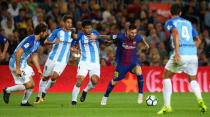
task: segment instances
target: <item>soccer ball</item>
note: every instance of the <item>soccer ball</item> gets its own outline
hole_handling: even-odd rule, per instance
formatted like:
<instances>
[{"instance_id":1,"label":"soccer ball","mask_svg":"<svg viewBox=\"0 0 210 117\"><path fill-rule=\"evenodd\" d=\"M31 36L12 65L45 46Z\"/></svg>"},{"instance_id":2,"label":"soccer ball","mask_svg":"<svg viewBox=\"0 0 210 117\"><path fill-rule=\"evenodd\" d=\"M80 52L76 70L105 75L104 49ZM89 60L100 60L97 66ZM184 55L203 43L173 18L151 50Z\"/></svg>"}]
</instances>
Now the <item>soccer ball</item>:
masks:
<instances>
[{"instance_id":1,"label":"soccer ball","mask_svg":"<svg viewBox=\"0 0 210 117\"><path fill-rule=\"evenodd\" d=\"M158 101L157 97L153 95L148 95L146 98L146 104L149 106L153 106L157 105Z\"/></svg>"}]
</instances>

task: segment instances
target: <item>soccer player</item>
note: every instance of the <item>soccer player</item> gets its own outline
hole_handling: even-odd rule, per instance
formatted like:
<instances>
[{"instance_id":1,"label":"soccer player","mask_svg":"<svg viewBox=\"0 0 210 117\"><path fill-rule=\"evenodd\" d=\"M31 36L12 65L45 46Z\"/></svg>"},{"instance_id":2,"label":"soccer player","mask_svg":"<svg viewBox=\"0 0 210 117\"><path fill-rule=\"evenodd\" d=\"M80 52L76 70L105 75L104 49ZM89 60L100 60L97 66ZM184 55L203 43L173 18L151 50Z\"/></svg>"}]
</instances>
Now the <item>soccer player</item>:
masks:
<instances>
[{"instance_id":1,"label":"soccer player","mask_svg":"<svg viewBox=\"0 0 210 117\"><path fill-rule=\"evenodd\" d=\"M92 30L91 22L87 20L88 21L83 21L82 24L83 33L73 34L73 38L76 38L76 40L79 44L81 52L81 56L80 61L78 65L77 76L77 81L73 89L72 96L72 105L76 105L77 101L77 97L80 91L80 87L88 73L89 73L89 82L86 88L83 90L82 95L80 98L80 102L84 102L86 98L87 92L95 87L98 82L100 78L100 64L99 47L99 43L98 40L94 40L92 41L90 40L89 35L93 35L97 36L99 35L97 32L93 31ZM100 41L104 42L103 41L103 40L99 40Z\"/></svg>"},{"instance_id":2,"label":"soccer player","mask_svg":"<svg viewBox=\"0 0 210 117\"><path fill-rule=\"evenodd\" d=\"M44 75L44 78L40 80L38 97L36 97L36 101L33 103L38 104L44 101L47 91L53 86L57 79L61 74L64 70L67 64L69 58L71 45L73 40L71 37L71 33L72 33L71 29L72 25L72 17L68 15L64 15L66 16L63 16L63 27L61 28L59 28L53 31L50 35L45 41L44 43L53 45L53 47L51 51L45 64L43 75ZM51 76L52 76L50 79L48 78ZM48 79L48 83L47 81Z\"/></svg>"},{"instance_id":3,"label":"soccer player","mask_svg":"<svg viewBox=\"0 0 210 117\"><path fill-rule=\"evenodd\" d=\"M40 67L38 59L38 48L40 43L40 39L46 38L46 37L48 34L47 26L46 25L41 23L35 27L34 34L27 37L18 45L11 57L9 63L9 67L10 69L16 85L15 85L11 87L7 87L3 88L3 98L5 103L8 104L9 102L10 93L14 91L18 91L25 90L25 94L22 100L21 105L22 106L33 106L28 101L29 98L32 93L34 86L34 82L32 77L34 74L33 70L27 63L27 58L32 54L30 53L34 53L32 59L36 67L41 78L43 77Z\"/></svg>"},{"instance_id":4,"label":"soccer player","mask_svg":"<svg viewBox=\"0 0 210 117\"><path fill-rule=\"evenodd\" d=\"M4 45L4 48L2 53L0 50L0 60L4 60L6 55L7 49L8 51L9 43L5 37L0 33L0 43ZM0 28L0 30L1 30L1 29Z\"/></svg>"},{"instance_id":5,"label":"soccer player","mask_svg":"<svg viewBox=\"0 0 210 117\"><path fill-rule=\"evenodd\" d=\"M163 108L156 114L162 114L170 112L172 112L171 103L172 86L170 78L172 78L173 74L184 72L189 75L188 76L192 89L192 90L196 97L199 105L200 107L200 111L204 113L207 109L206 105L205 105L203 100L201 94L200 86L196 80L197 69L198 67L197 48L200 42L200 40L197 32L192 25L193 24L189 21L180 17L181 13L181 9L180 5L176 4L173 4L170 9L171 14L172 18L165 23L165 28L170 32L171 36L172 48L173 46L174 50L173 54L170 58L165 67L165 69L163 75L163 92L164 104Z\"/></svg>"},{"instance_id":6,"label":"soccer player","mask_svg":"<svg viewBox=\"0 0 210 117\"><path fill-rule=\"evenodd\" d=\"M94 38L95 37L91 37L91 38L96 39L102 38L114 40L117 42L117 49L116 56L115 61L116 59L117 65L115 71L113 80L109 82L106 92L103 97L101 103L101 105L106 105L107 100L109 96L109 95L114 87L120 80L124 79L127 73L129 72L134 73L137 77L139 92L137 103L140 104L143 102L143 78L140 62L137 57L136 46L137 48L138 43L143 41L144 45L145 43L146 48L149 48L149 46L146 42L141 36L142 35L137 34L137 31L136 26L131 24L128 28L125 33L120 33L116 35L107 36L107 35L98 36Z\"/></svg>"}]
</instances>

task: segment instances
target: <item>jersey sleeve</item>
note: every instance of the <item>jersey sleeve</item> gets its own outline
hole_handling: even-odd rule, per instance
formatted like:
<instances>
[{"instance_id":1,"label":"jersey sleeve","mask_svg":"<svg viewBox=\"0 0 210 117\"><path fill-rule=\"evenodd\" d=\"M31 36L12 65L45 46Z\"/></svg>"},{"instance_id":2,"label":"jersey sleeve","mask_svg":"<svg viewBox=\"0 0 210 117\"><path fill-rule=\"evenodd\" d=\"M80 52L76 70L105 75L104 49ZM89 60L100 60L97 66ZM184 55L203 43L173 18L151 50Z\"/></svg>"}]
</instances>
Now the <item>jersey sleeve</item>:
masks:
<instances>
[{"instance_id":1,"label":"jersey sleeve","mask_svg":"<svg viewBox=\"0 0 210 117\"><path fill-rule=\"evenodd\" d=\"M123 34L121 33L117 33L119 34L114 34L110 36L110 39L113 40L117 40L117 41L121 39L122 39Z\"/></svg>"},{"instance_id":2,"label":"jersey sleeve","mask_svg":"<svg viewBox=\"0 0 210 117\"><path fill-rule=\"evenodd\" d=\"M24 52L31 48L32 46L33 48L34 43L34 39L28 38L23 42L23 43L21 47L24 51Z\"/></svg>"},{"instance_id":3,"label":"jersey sleeve","mask_svg":"<svg viewBox=\"0 0 210 117\"><path fill-rule=\"evenodd\" d=\"M56 30L55 30L48 36L47 40L51 41L52 43L54 41L57 36L58 30L57 28Z\"/></svg>"},{"instance_id":4,"label":"jersey sleeve","mask_svg":"<svg viewBox=\"0 0 210 117\"><path fill-rule=\"evenodd\" d=\"M171 32L172 29L176 28L172 21L170 20L165 23L165 29L170 32Z\"/></svg>"},{"instance_id":5,"label":"jersey sleeve","mask_svg":"<svg viewBox=\"0 0 210 117\"><path fill-rule=\"evenodd\" d=\"M192 36L195 37L199 34L198 33L194 27L192 25Z\"/></svg>"},{"instance_id":6,"label":"jersey sleeve","mask_svg":"<svg viewBox=\"0 0 210 117\"><path fill-rule=\"evenodd\" d=\"M142 37L139 33L138 35L137 33L136 38L137 43L141 42L142 41Z\"/></svg>"},{"instance_id":7,"label":"jersey sleeve","mask_svg":"<svg viewBox=\"0 0 210 117\"><path fill-rule=\"evenodd\" d=\"M4 36L0 34L0 43L1 43L5 44L7 41L7 40Z\"/></svg>"},{"instance_id":8,"label":"jersey sleeve","mask_svg":"<svg viewBox=\"0 0 210 117\"><path fill-rule=\"evenodd\" d=\"M77 39L73 41L77 41L77 42L82 38L83 34L84 33L78 33L77 35Z\"/></svg>"}]
</instances>

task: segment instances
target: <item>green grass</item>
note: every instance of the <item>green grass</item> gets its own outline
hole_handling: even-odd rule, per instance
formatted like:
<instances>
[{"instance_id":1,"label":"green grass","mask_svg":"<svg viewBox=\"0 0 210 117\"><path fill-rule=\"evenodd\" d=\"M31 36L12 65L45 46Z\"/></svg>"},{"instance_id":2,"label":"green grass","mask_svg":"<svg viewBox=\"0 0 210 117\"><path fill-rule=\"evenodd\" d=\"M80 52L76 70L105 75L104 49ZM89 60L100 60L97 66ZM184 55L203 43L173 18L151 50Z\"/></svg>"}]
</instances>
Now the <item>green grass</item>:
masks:
<instances>
[{"instance_id":1,"label":"green grass","mask_svg":"<svg viewBox=\"0 0 210 117\"><path fill-rule=\"evenodd\" d=\"M86 101L82 103L78 101L77 106L72 107L70 104L71 102L71 93L47 93L47 100L43 103L36 105L33 107L19 107L23 94L24 93L12 93L10 99L10 103L6 105L0 97L0 117L58 117L114 117L156 117L160 116L165 117L210 117L210 111L208 111L204 114L201 114L194 96L192 93L173 93L172 98L172 104L173 112L163 115L156 115L157 111L161 108L163 104L162 93L144 93L144 99L148 94L153 94L157 96L159 100L157 106L150 107L145 104L145 101L142 105L137 104L137 93L112 93L109 98L106 106L101 106L100 103L103 93L91 93L87 94ZM202 93L207 106L210 108L210 94L206 93ZM34 102L35 98L38 94L33 94L28 102ZM2 92L0 95L2 98ZM81 94L77 97L79 98Z\"/></svg>"}]
</instances>

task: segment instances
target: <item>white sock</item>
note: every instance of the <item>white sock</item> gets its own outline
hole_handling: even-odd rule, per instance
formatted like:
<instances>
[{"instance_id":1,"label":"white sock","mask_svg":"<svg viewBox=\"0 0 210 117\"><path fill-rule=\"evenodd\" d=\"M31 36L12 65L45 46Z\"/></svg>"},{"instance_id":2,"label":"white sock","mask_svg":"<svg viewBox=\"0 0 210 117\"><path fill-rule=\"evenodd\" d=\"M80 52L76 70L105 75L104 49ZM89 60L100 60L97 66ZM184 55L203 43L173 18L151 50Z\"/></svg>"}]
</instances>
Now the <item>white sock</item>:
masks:
<instances>
[{"instance_id":1,"label":"white sock","mask_svg":"<svg viewBox=\"0 0 210 117\"><path fill-rule=\"evenodd\" d=\"M18 91L25 90L25 86L23 85L15 85L11 87L9 87L6 89L7 93L10 93L14 91Z\"/></svg>"},{"instance_id":2,"label":"white sock","mask_svg":"<svg viewBox=\"0 0 210 117\"><path fill-rule=\"evenodd\" d=\"M43 91L44 91L47 84L47 81L44 81L41 79L39 84L39 88L38 97L41 97Z\"/></svg>"},{"instance_id":3,"label":"white sock","mask_svg":"<svg viewBox=\"0 0 210 117\"><path fill-rule=\"evenodd\" d=\"M50 78L50 80L48 80L47 86L45 88L43 92L45 93L55 84L56 80L54 81L53 82Z\"/></svg>"},{"instance_id":4,"label":"white sock","mask_svg":"<svg viewBox=\"0 0 210 117\"><path fill-rule=\"evenodd\" d=\"M26 89L25 92L24 96L22 100L22 104L28 103L27 102L33 91L33 89Z\"/></svg>"},{"instance_id":5,"label":"white sock","mask_svg":"<svg viewBox=\"0 0 210 117\"><path fill-rule=\"evenodd\" d=\"M163 82L163 93L164 101L164 105L167 109L170 105L171 107L171 101L172 87L171 80L169 79L164 79Z\"/></svg>"},{"instance_id":6,"label":"white sock","mask_svg":"<svg viewBox=\"0 0 210 117\"><path fill-rule=\"evenodd\" d=\"M197 99L202 99L200 87L197 81L195 80L193 80L189 83L191 84L192 90L195 95Z\"/></svg>"},{"instance_id":7,"label":"white sock","mask_svg":"<svg viewBox=\"0 0 210 117\"><path fill-rule=\"evenodd\" d=\"M75 85L73 89L72 96L72 101L77 101L77 97L80 91L80 87L78 87Z\"/></svg>"},{"instance_id":8,"label":"white sock","mask_svg":"<svg viewBox=\"0 0 210 117\"><path fill-rule=\"evenodd\" d=\"M86 92L87 92L95 87L97 85L93 85L92 81L89 81L88 85L87 86L84 90Z\"/></svg>"}]
</instances>

